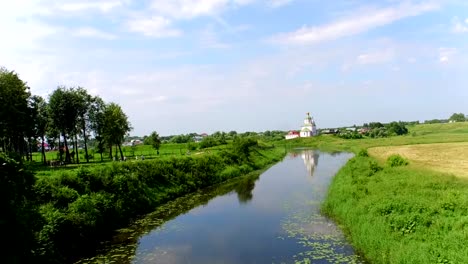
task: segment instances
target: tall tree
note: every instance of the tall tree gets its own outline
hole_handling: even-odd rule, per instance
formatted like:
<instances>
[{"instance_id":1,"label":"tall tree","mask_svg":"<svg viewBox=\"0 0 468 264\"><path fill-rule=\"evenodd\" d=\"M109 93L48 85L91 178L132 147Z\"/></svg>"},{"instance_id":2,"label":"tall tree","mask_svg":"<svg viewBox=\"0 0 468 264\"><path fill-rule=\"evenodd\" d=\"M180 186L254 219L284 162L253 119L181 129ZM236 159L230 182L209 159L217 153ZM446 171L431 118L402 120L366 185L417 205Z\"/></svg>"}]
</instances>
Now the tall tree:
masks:
<instances>
[{"instance_id":1,"label":"tall tree","mask_svg":"<svg viewBox=\"0 0 468 264\"><path fill-rule=\"evenodd\" d=\"M15 152L22 156L25 148L24 139L30 125L29 119L30 115L28 104L28 100L31 95L26 83L22 81L14 71L9 71L5 68L0 68L0 143L4 152Z\"/></svg>"},{"instance_id":2,"label":"tall tree","mask_svg":"<svg viewBox=\"0 0 468 264\"><path fill-rule=\"evenodd\" d=\"M78 128L82 131L84 143L86 161L89 163L89 159L87 143L87 136L86 132L89 127L90 119L91 109L93 102L93 98L83 87L78 87L75 92L76 98L76 105L78 112Z\"/></svg>"},{"instance_id":3,"label":"tall tree","mask_svg":"<svg viewBox=\"0 0 468 264\"><path fill-rule=\"evenodd\" d=\"M158 133L155 131L154 131L150 134L149 139L150 143L155 150L156 148L157 154L158 155L159 155L159 151L161 143L161 140Z\"/></svg>"},{"instance_id":4,"label":"tall tree","mask_svg":"<svg viewBox=\"0 0 468 264\"><path fill-rule=\"evenodd\" d=\"M76 92L74 88L68 88L60 86L50 95L49 102L50 114L53 126L58 129L61 133L64 139L66 157L65 158L66 162L70 164L71 160L67 138L72 138L73 134L76 130L79 114L77 105L78 105L77 99Z\"/></svg>"},{"instance_id":5,"label":"tall tree","mask_svg":"<svg viewBox=\"0 0 468 264\"><path fill-rule=\"evenodd\" d=\"M132 128L127 116L123 111L119 105L115 103L111 103L105 107L104 114L104 131L103 136L109 146L116 145L119 149L122 161L124 158L123 153L121 149L121 144L123 143L125 136Z\"/></svg>"},{"instance_id":6,"label":"tall tree","mask_svg":"<svg viewBox=\"0 0 468 264\"><path fill-rule=\"evenodd\" d=\"M41 144L42 160L44 164L48 164L47 163L45 152L45 136L47 132L49 125L49 112L47 103L42 97L38 96L31 96L31 106L33 109L33 118L32 122L34 125L34 136L41 139Z\"/></svg>"},{"instance_id":7,"label":"tall tree","mask_svg":"<svg viewBox=\"0 0 468 264\"><path fill-rule=\"evenodd\" d=\"M98 153L100 153L102 163L103 159L102 155L104 151L105 143L104 135L105 119L105 108L106 106L104 102L100 97L97 96L92 98L89 111L89 123L88 125L90 130L92 131L97 142L96 148Z\"/></svg>"}]
</instances>

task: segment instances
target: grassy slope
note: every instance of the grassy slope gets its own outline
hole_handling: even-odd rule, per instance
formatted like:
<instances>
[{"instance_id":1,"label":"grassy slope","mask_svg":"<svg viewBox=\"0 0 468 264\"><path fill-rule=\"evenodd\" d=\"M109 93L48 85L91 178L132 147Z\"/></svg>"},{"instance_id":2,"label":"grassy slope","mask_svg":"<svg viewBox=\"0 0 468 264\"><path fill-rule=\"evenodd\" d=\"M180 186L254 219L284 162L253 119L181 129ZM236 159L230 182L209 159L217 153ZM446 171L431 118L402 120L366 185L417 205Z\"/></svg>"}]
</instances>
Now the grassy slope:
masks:
<instances>
[{"instance_id":1,"label":"grassy slope","mask_svg":"<svg viewBox=\"0 0 468 264\"><path fill-rule=\"evenodd\" d=\"M327 199L323 205L323 211L341 224L349 236L351 243L368 258L371 263L468 263L468 250L465 245L468 238L468 181L446 174L415 166L392 168L385 166L380 168L377 161L371 157L356 157L341 169L332 182ZM449 142L459 142L462 146L468 142L468 123L418 125L410 128L410 134L405 136L377 139L345 140L331 136L325 136L309 139L302 139L285 142L286 146L308 146L328 150L357 152L361 149L382 146L395 146Z\"/></svg>"},{"instance_id":2,"label":"grassy slope","mask_svg":"<svg viewBox=\"0 0 468 264\"><path fill-rule=\"evenodd\" d=\"M342 225L349 235L352 244L365 255L371 263L468 263L468 250L465 245L468 238L468 182L455 177L421 169L417 170L404 167L394 168L386 167L376 173L371 164L374 159L365 157L355 157L336 175L329 190L329 194L322 208L325 213L333 217Z\"/></svg>"}]
</instances>

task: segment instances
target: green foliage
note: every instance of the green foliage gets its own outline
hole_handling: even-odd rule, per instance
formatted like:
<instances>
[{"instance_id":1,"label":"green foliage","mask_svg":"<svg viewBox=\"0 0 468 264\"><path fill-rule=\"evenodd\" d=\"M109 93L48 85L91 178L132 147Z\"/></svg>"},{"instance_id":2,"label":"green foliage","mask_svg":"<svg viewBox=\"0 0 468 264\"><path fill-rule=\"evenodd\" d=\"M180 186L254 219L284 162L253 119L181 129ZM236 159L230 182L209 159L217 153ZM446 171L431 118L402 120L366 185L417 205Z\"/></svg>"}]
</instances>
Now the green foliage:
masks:
<instances>
[{"instance_id":1,"label":"green foliage","mask_svg":"<svg viewBox=\"0 0 468 264\"><path fill-rule=\"evenodd\" d=\"M20 164L0 153L0 229L4 243L2 247L2 260L6 263L27 263L31 261L31 248L34 248L34 238L33 233L36 228L34 224L41 220L36 215L34 204L33 188L35 179L33 175L25 170Z\"/></svg>"},{"instance_id":2,"label":"green foliage","mask_svg":"<svg viewBox=\"0 0 468 264\"><path fill-rule=\"evenodd\" d=\"M409 161L401 156L397 154L392 154L394 155L390 155L387 159L387 164L391 167L405 166L409 164Z\"/></svg>"},{"instance_id":3,"label":"green foliage","mask_svg":"<svg viewBox=\"0 0 468 264\"><path fill-rule=\"evenodd\" d=\"M193 142L193 136L189 134L185 135L177 135L172 137L169 141L169 142L174 143L186 143Z\"/></svg>"},{"instance_id":4,"label":"green foliage","mask_svg":"<svg viewBox=\"0 0 468 264\"><path fill-rule=\"evenodd\" d=\"M385 127L379 127L377 128L372 129L368 132L368 136L372 138L380 138L387 137L390 135Z\"/></svg>"},{"instance_id":5,"label":"green foliage","mask_svg":"<svg viewBox=\"0 0 468 264\"><path fill-rule=\"evenodd\" d=\"M408 134L408 130L403 122L392 122L386 126L387 130L390 135L403 135Z\"/></svg>"},{"instance_id":6,"label":"green foliage","mask_svg":"<svg viewBox=\"0 0 468 264\"><path fill-rule=\"evenodd\" d=\"M362 157L369 157L369 155L367 149L362 149L358 152L357 156Z\"/></svg>"},{"instance_id":7,"label":"green foliage","mask_svg":"<svg viewBox=\"0 0 468 264\"><path fill-rule=\"evenodd\" d=\"M158 155L159 155L159 151L161 143L161 140L159 134L155 131L153 131L149 136L144 139L144 144L146 145L150 145L156 150Z\"/></svg>"},{"instance_id":8,"label":"green foliage","mask_svg":"<svg viewBox=\"0 0 468 264\"><path fill-rule=\"evenodd\" d=\"M340 133L335 136L345 139L362 139L363 137L362 135L356 132L347 132L343 133Z\"/></svg>"},{"instance_id":9,"label":"green foliage","mask_svg":"<svg viewBox=\"0 0 468 264\"><path fill-rule=\"evenodd\" d=\"M456 122L462 122L466 121L465 115L462 113L454 113L454 115L453 113L449 119L450 120Z\"/></svg>"},{"instance_id":10,"label":"green foliage","mask_svg":"<svg viewBox=\"0 0 468 264\"><path fill-rule=\"evenodd\" d=\"M15 72L0 67L0 128L0 145L4 152L14 152L21 156L26 151L26 145L23 138L33 136L33 132L32 114L34 114L34 109L30 108L29 101L31 95L25 82L23 82Z\"/></svg>"},{"instance_id":11,"label":"green foliage","mask_svg":"<svg viewBox=\"0 0 468 264\"><path fill-rule=\"evenodd\" d=\"M199 148L201 149L213 147L224 144L214 136L207 136L202 139L202 140L199 144Z\"/></svg>"}]
</instances>

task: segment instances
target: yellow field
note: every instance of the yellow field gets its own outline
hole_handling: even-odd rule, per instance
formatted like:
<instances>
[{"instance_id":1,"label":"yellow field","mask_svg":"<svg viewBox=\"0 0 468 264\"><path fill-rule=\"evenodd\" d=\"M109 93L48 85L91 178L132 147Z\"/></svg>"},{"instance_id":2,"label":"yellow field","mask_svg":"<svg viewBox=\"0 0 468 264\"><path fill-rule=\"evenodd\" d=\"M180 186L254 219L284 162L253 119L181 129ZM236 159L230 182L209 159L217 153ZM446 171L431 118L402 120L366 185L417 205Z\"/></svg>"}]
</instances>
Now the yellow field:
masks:
<instances>
[{"instance_id":1,"label":"yellow field","mask_svg":"<svg viewBox=\"0 0 468 264\"><path fill-rule=\"evenodd\" d=\"M392 154L398 154L410 160L411 164L433 170L451 174L462 177L468 177L468 142L460 142L456 143L445 143L425 144L411 145L397 146L377 147L368 149L369 154L381 160L385 159Z\"/></svg>"}]
</instances>

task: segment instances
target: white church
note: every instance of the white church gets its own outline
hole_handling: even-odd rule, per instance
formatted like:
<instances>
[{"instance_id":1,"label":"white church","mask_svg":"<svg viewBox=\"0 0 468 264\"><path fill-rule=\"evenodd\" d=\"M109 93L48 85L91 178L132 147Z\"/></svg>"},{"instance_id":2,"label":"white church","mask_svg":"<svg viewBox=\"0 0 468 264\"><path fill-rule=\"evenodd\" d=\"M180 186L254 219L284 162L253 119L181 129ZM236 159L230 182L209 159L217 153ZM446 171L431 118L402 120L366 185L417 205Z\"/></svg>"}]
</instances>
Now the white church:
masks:
<instances>
[{"instance_id":1,"label":"white church","mask_svg":"<svg viewBox=\"0 0 468 264\"><path fill-rule=\"evenodd\" d=\"M300 137L311 137L317 135L317 131L315 122L311 116L310 117L310 113L307 113L307 115L305 119L304 118L304 123L302 127L301 128L300 132L296 131L291 131L284 137L287 139L292 139Z\"/></svg>"}]
</instances>

